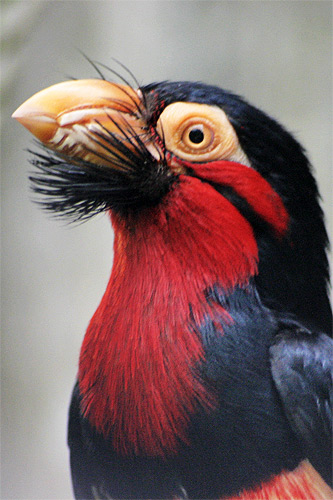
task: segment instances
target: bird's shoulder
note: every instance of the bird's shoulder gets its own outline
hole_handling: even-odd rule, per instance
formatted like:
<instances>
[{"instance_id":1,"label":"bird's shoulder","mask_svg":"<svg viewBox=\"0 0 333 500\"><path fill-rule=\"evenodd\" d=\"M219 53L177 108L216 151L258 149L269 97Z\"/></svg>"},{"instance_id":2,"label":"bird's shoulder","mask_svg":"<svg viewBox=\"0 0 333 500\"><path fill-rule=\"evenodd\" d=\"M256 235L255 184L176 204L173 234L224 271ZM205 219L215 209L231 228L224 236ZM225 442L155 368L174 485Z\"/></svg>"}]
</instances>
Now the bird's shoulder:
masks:
<instances>
[{"instance_id":1,"label":"bird's shoulder","mask_svg":"<svg viewBox=\"0 0 333 500\"><path fill-rule=\"evenodd\" d=\"M270 355L272 375L286 415L292 429L298 438L308 458L328 483L332 484L332 403L333 341L329 336L323 333L309 330L303 325L293 320L283 319L280 323L279 330L270 349Z\"/></svg>"}]
</instances>

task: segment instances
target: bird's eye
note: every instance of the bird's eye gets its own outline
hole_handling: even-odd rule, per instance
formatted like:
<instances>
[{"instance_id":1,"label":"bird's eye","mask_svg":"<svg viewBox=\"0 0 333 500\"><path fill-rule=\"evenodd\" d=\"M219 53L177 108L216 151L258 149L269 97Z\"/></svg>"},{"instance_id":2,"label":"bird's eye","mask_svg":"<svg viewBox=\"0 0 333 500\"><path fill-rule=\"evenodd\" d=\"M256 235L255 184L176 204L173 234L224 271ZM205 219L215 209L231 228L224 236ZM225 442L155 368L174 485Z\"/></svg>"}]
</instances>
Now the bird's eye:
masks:
<instances>
[{"instance_id":1,"label":"bird's eye","mask_svg":"<svg viewBox=\"0 0 333 500\"><path fill-rule=\"evenodd\" d=\"M203 126L196 126L189 131L188 136L189 139L191 143L198 144L202 143L204 141L205 135L203 130Z\"/></svg>"},{"instance_id":2,"label":"bird's eye","mask_svg":"<svg viewBox=\"0 0 333 500\"><path fill-rule=\"evenodd\" d=\"M182 135L182 141L186 147L191 148L195 150L205 149L211 145L214 139L214 131L206 125L201 123L197 123L199 124L194 124L186 127Z\"/></svg>"},{"instance_id":3,"label":"bird's eye","mask_svg":"<svg viewBox=\"0 0 333 500\"><path fill-rule=\"evenodd\" d=\"M185 102L176 102L169 105L163 110L157 123L157 131L164 140L166 149L181 159L194 162L213 161L221 159L236 161L240 161L244 163L249 164L245 154L241 148L236 134L227 116L223 110L215 106L211 106L204 104Z\"/></svg>"}]
</instances>

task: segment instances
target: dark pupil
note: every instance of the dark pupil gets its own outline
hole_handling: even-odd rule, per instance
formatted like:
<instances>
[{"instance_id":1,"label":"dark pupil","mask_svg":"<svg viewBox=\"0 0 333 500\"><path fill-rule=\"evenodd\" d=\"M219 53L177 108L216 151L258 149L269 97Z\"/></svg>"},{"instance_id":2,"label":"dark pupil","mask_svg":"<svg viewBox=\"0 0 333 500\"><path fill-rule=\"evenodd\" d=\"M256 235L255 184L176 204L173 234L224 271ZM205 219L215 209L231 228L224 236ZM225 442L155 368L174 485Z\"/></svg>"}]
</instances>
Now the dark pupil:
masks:
<instances>
[{"instance_id":1,"label":"dark pupil","mask_svg":"<svg viewBox=\"0 0 333 500\"><path fill-rule=\"evenodd\" d=\"M199 128L195 128L191 130L189 134L189 138L192 143L199 144L204 141L204 135L203 131Z\"/></svg>"}]
</instances>

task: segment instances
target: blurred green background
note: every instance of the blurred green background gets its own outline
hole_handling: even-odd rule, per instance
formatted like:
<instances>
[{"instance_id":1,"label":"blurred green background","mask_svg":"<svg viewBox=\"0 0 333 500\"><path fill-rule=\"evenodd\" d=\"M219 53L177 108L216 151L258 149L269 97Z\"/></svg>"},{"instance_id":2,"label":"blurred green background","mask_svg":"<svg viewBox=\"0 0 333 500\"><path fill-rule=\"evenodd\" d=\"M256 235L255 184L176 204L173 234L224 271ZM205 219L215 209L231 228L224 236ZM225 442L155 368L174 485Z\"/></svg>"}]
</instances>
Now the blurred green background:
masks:
<instances>
[{"instance_id":1,"label":"blurred green background","mask_svg":"<svg viewBox=\"0 0 333 500\"><path fill-rule=\"evenodd\" d=\"M101 216L81 226L69 226L60 221L53 221L33 203L28 180L29 167L26 149L33 146L32 136L9 116L24 100L43 88L72 76L79 78L95 77L95 72L78 51L117 69L112 56L128 66L142 84L165 79L199 80L218 85L238 93L283 123L305 147L315 168L327 217L331 223L332 55L332 5L329 1L56 1L2 1L2 109L2 276L2 499L70 499L71 495L66 437L67 408L76 373L80 345L87 324L100 300L109 276L112 260L112 232L106 217Z\"/></svg>"}]
</instances>

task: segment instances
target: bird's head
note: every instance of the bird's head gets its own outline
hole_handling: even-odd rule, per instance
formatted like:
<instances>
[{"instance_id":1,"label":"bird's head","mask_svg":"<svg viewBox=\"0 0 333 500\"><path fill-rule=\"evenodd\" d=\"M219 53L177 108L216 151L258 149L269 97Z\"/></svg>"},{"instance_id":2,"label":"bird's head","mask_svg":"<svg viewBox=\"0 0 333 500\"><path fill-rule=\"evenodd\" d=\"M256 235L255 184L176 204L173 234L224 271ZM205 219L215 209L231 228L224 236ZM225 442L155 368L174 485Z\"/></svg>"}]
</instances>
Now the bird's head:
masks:
<instances>
[{"instance_id":1,"label":"bird's head","mask_svg":"<svg viewBox=\"0 0 333 500\"><path fill-rule=\"evenodd\" d=\"M55 154L37 156L35 163L41 172L32 178L36 190L49 196L46 208L78 218L90 216L99 211L107 209L125 212L160 203L164 197L180 180L180 176L191 176L212 184L217 189L236 192L242 175L248 177L249 182L260 184L263 194L275 198L270 207L262 208L259 195L255 206L246 196L243 202L248 202L254 211L263 212L270 211L273 218L271 229L279 233L286 232L288 215L284 211L281 200L266 183L256 153L253 158L257 163L253 165L240 142L236 129L246 143L246 134L241 120L255 110L238 98L219 89L201 84L163 82L135 90L131 87L102 80L78 80L60 83L37 93L18 108L13 116L38 138L40 143ZM230 178L229 169L238 166L239 174L234 173L235 183ZM260 136L260 131L256 131L263 146L266 138ZM270 215L261 213L263 220ZM254 127L262 125L255 122Z\"/></svg>"},{"instance_id":2,"label":"bird's head","mask_svg":"<svg viewBox=\"0 0 333 500\"><path fill-rule=\"evenodd\" d=\"M301 211L306 210L306 200L316 192L302 149L277 123L239 97L218 88L199 83L183 82L162 82L137 89L103 80L71 80L54 85L34 95L19 107L12 115L38 138L42 145L55 154L36 156L35 163L42 171L32 178L36 189L49 196L45 208L77 218L90 216L103 209L126 210L159 203L179 180L180 175L196 177L212 184L226 196L237 195L237 184L241 184L241 177L248 174L253 188L257 182L263 191L265 179L287 208L290 215L277 213L275 223L288 229L287 217L297 215L290 212L295 196L302 204ZM238 193L243 200L238 200L239 207L249 205L256 215L265 220L263 213L264 193L255 200ZM226 169L235 166L234 181L227 179ZM284 210L279 207L272 201L270 211ZM284 232L275 225L275 231Z\"/></svg>"},{"instance_id":3,"label":"bird's head","mask_svg":"<svg viewBox=\"0 0 333 500\"><path fill-rule=\"evenodd\" d=\"M91 79L69 81L55 85L34 95L18 108L13 116L37 137L47 151L34 156L33 163L40 169L32 177L35 191L46 195L45 207L59 214L64 214L75 219L83 219L101 211L108 210L120 217L133 219L140 213L170 204L186 193L197 207L198 225L208 224L208 218L223 221L223 205L219 205L219 199L227 200L250 226L259 248L259 270L262 276L268 274L276 261L275 289L276 303L295 301L290 283L299 271L308 272L310 281L324 289L327 278L327 263L325 255L326 235L318 202L318 191L307 160L301 147L288 132L275 121L237 96L214 86L188 82L169 82L155 83L135 89L126 85ZM259 285L266 295L265 278L261 281ZM211 207L211 211L202 215L202 206ZM289 276L281 286L281 275L285 272ZM297 303L292 309L308 307ZM179 213L179 220L186 217L186 213ZM226 232L233 233L232 223Z\"/></svg>"}]
</instances>

